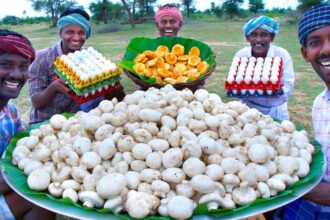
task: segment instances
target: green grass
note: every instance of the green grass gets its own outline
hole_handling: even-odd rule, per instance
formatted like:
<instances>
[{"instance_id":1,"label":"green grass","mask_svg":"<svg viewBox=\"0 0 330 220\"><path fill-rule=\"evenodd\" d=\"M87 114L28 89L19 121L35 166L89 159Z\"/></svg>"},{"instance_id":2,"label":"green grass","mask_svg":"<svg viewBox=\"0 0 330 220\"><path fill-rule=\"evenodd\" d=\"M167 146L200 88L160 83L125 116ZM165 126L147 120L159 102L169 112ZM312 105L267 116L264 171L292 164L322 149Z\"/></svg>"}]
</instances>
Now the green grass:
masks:
<instances>
[{"instance_id":1,"label":"green grass","mask_svg":"<svg viewBox=\"0 0 330 220\"><path fill-rule=\"evenodd\" d=\"M224 101L233 100L225 97L224 84L224 79L234 54L243 47L248 45L241 31L244 21L191 20L185 22L179 36L192 38L203 41L211 46L217 57L217 66L215 71L211 77L207 80L206 89L210 92L217 93ZM310 135L312 135L311 118L311 108L313 100L324 88L324 84L318 77L309 64L304 61L300 53L300 48L297 37L297 29L296 25L290 25L283 21L280 24L280 31L278 35L275 39L274 44L282 47L288 50L293 60L296 80L293 94L289 100L289 110L292 121L307 130ZM131 38L141 36L149 37L153 38L156 37L156 29L153 22L137 25L135 29L131 29L130 25L124 25L120 26L120 31L111 33L97 33L97 30L103 29L107 25L95 25L92 27L93 33L90 39L88 39L85 46L92 46L113 61L118 62L124 54L125 49ZM58 32L56 28L49 28L47 24L42 25L30 25L9 27L28 36L37 50L54 45L59 41ZM28 121L29 111L31 105L26 85L22 91L20 97L14 101L17 105L24 121ZM122 83L127 94L136 90L134 84L123 74Z\"/></svg>"}]
</instances>

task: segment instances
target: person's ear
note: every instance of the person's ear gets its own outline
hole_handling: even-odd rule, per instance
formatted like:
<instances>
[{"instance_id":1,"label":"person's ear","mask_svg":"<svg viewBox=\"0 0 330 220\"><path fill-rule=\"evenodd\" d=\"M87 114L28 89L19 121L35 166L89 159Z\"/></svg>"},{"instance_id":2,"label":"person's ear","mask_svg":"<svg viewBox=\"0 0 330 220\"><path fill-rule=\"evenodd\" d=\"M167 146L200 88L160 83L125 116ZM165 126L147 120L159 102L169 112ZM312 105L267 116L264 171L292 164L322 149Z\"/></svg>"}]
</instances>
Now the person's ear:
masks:
<instances>
[{"instance_id":1,"label":"person's ear","mask_svg":"<svg viewBox=\"0 0 330 220\"><path fill-rule=\"evenodd\" d=\"M181 29L183 24L183 22L180 22L179 27L179 29Z\"/></svg>"},{"instance_id":2,"label":"person's ear","mask_svg":"<svg viewBox=\"0 0 330 220\"><path fill-rule=\"evenodd\" d=\"M310 61L310 60L307 55L307 48L305 47L301 47L301 53L305 61L309 63Z\"/></svg>"}]
</instances>

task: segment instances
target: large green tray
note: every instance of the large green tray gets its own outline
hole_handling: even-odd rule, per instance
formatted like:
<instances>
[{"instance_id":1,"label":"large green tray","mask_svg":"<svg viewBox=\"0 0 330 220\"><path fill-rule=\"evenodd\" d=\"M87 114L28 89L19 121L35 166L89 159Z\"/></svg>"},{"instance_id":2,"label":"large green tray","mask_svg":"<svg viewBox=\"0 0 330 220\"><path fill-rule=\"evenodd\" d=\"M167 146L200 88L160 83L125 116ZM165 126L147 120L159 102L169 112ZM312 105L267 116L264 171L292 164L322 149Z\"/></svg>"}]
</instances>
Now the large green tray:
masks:
<instances>
[{"instance_id":1,"label":"large green tray","mask_svg":"<svg viewBox=\"0 0 330 220\"><path fill-rule=\"evenodd\" d=\"M11 164L12 154L18 140L24 137L28 136L30 130L38 127L42 124L48 122L44 122L29 127L28 129L15 135L8 147L5 153L5 157L0 162L1 165L4 172L3 174L5 179L12 189L26 199L46 209L68 216L75 218L92 220L107 219L132 219L127 214L115 215L108 209L97 210L92 208L85 208L78 204L73 203L68 199L57 199L47 194L30 190L27 185L27 178L22 171L15 166ZM324 155L319 144L315 140L311 143L315 146L316 150L314 154L309 175L289 187L278 195L268 199L258 199L251 203L234 209L220 209L210 212L207 211L206 205L198 205L194 212L192 219L231 219L238 219L256 215L282 206L302 196L312 189L322 178L325 168L325 162ZM144 219L154 219L161 220L170 219L170 218L158 216L149 216Z\"/></svg>"}]
</instances>

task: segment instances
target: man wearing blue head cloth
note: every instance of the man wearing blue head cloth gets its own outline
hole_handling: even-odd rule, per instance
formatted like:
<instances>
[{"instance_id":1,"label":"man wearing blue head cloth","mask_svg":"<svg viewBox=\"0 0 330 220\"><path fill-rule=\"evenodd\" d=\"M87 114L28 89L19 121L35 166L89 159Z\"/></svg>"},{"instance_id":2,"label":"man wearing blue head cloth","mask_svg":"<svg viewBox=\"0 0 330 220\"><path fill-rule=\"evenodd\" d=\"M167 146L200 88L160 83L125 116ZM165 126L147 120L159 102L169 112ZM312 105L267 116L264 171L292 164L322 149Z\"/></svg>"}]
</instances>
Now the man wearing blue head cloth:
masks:
<instances>
[{"instance_id":1,"label":"man wearing blue head cloth","mask_svg":"<svg viewBox=\"0 0 330 220\"><path fill-rule=\"evenodd\" d=\"M97 106L98 104L105 97L97 98L81 105L76 104L68 95L70 90L65 81L60 78L56 78L54 62L58 56L79 50L81 50L86 40L91 36L90 17L84 10L78 9L69 9L61 14L57 24L59 29L59 34L61 41L56 45L50 48L47 48L38 52L35 60L30 67L29 76L29 88L31 100L33 105L30 114L30 124L41 122L48 119L55 114L60 114L66 112L76 112L80 110L87 111ZM125 94L122 87L121 87L112 93L112 95L118 95L119 99L123 98Z\"/></svg>"},{"instance_id":2,"label":"man wearing blue head cloth","mask_svg":"<svg viewBox=\"0 0 330 220\"><path fill-rule=\"evenodd\" d=\"M276 211L273 219L301 219L305 220L330 219L330 4L322 4L308 9L302 16L298 26L298 35L301 46L301 53L305 60L311 64L316 72L324 82L326 87L324 91L316 97L313 104L312 111L312 115L313 129L315 138L322 146L326 161L326 168L325 173L321 182L302 198L299 199Z\"/></svg>"},{"instance_id":3,"label":"man wearing blue head cloth","mask_svg":"<svg viewBox=\"0 0 330 220\"><path fill-rule=\"evenodd\" d=\"M247 104L249 107L258 109L262 113L282 120L289 119L289 116L287 104L288 98L292 93L294 82L294 73L292 60L288 52L283 48L271 44L274 40L275 36L278 32L278 23L277 21L266 16L259 16L248 21L242 29L247 41L250 43L250 47L246 47L237 52L235 56L240 57L263 57L261 58L270 57L281 57L283 61L281 83L281 87L283 91L283 95L275 98L263 97L250 97L242 98L241 101Z\"/></svg>"}]
</instances>

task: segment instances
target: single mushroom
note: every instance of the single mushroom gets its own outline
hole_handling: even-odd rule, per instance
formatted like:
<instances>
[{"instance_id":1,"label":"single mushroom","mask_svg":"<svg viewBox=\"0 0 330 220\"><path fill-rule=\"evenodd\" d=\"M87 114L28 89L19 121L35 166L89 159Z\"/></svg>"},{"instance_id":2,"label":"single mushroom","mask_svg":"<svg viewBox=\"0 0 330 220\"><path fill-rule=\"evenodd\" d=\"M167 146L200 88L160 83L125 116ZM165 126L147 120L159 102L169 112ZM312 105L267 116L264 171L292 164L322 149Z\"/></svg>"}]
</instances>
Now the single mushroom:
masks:
<instances>
[{"instance_id":1,"label":"single mushroom","mask_svg":"<svg viewBox=\"0 0 330 220\"><path fill-rule=\"evenodd\" d=\"M84 207L87 207L92 208L94 207L98 208L102 208L104 203L104 201L96 192L92 191L82 191L78 193L79 199L82 202Z\"/></svg>"}]
</instances>

